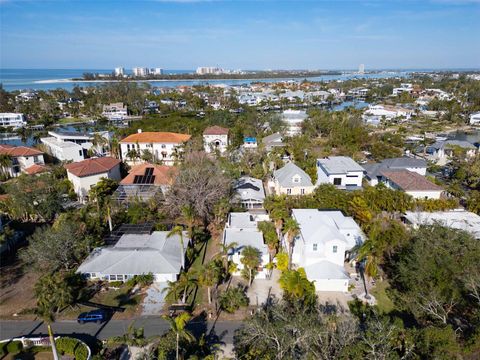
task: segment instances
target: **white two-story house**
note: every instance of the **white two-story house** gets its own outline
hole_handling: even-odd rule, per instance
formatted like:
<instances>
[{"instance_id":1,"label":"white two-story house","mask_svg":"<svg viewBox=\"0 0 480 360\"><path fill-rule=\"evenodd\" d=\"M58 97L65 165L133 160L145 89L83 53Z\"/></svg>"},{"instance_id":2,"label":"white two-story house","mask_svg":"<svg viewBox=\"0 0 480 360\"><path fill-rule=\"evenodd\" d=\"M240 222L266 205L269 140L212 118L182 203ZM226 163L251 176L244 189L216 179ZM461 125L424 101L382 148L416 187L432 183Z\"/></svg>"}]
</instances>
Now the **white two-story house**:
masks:
<instances>
[{"instance_id":1,"label":"white two-story house","mask_svg":"<svg viewBox=\"0 0 480 360\"><path fill-rule=\"evenodd\" d=\"M141 159L144 153L148 151L152 155L154 163L160 161L165 165L173 165L180 150L181 151L181 146L185 144L191 137L191 135L168 132L143 132L140 128L137 133L128 136L120 141L121 158L125 161L131 164L134 164L143 161Z\"/></svg>"},{"instance_id":2,"label":"white two-story house","mask_svg":"<svg viewBox=\"0 0 480 360\"><path fill-rule=\"evenodd\" d=\"M341 156L333 156L321 159L317 159L317 181L316 186L327 183L332 184L341 189L350 189L361 188L365 169L362 167L349 157Z\"/></svg>"},{"instance_id":3,"label":"white two-story house","mask_svg":"<svg viewBox=\"0 0 480 360\"><path fill-rule=\"evenodd\" d=\"M349 251L354 247L363 243L365 237L361 229L352 218L346 216L340 211L312 209L292 209L292 216L300 226L300 233L295 240L292 258L292 264L305 269L308 280L313 281L317 291L333 291L348 292L349 276L344 267L344 263L348 259Z\"/></svg>"},{"instance_id":4,"label":"white two-story house","mask_svg":"<svg viewBox=\"0 0 480 360\"><path fill-rule=\"evenodd\" d=\"M85 202L88 198L90 189L94 186L103 178L113 179L118 181L121 180L120 164L120 160L110 157L104 157L100 158L93 158L64 165L64 166L67 171L67 177L72 182L74 190L81 202Z\"/></svg>"},{"instance_id":5,"label":"white two-story house","mask_svg":"<svg viewBox=\"0 0 480 360\"><path fill-rule=\"evenodd\" d=\"M0 166L3 174L8 177L15 177L23 173L31 174L32 175L41 172L45 170L43 152L31 147L23 146L15 146L4 144L0 144L0 155L4 155L10 159L10 162Z\"/></svg>"},{"instance_id":6,"label":"white two-story house","mask_svg":"<svg viewBox=\"0 0 480 360\"><path fill-rule=\"evenodd\" d=\"M213 152L217 150L221 153L224 153L227 149L229 143L228 140L229 129L218 126L212 126L206 128L203 133L204 148L207 153Z\"/></svg>"}]
</instances>

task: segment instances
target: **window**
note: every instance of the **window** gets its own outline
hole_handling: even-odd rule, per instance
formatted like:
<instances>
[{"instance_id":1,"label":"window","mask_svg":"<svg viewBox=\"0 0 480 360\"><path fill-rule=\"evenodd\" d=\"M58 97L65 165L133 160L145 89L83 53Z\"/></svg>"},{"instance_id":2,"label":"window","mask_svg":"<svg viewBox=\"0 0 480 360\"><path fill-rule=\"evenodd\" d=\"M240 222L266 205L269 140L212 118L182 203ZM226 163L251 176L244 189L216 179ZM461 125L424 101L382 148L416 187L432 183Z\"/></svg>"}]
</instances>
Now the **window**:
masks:
<instances>
[{"instance_id":1,"label":"window","mask_svg":"<svg viewBox=\"0 0 480 360\"><path fill-rule=\"evenodd\" d=\"M96 273L91 273L89 274L91 278L96 278L96 276L97 278Z\"/></svg>"},{"instance_id":2,"label":"window","mask_svg":"<svg viewBox=\"0 0 480 360\"><path fill-rule=\"evenodd\" d=\"M296 174L293 178L293 183L300 183L300 179L301 180L299 176L297 175Z\"/></svg>"},{"instance_id":3,"label":"window","mask_svg":"<svg viewBox=\"0 0 480 360\"><path fill-rule=\"evenodd\" d=\"M291 192L292 189L288 188L287 188L287 194L290 195L291 195L292 190Z\"/></svg>"},{"instance_id":4,"label":"window","mask_svg":"<svg viewBox=\"0 0 480 360\"><path fill-rule=\"evenodd\" d=\"M165 149L166 147L165 143L164 145L163 143L161 146L162 149Z\"/></svg>"},{"instance_id":5,"label":"window","mask_svg":"<svg viewBox=\"0 0 480 360\"><path fill-rule=\"evenodd\" d=\"M301 194L304 195L305 193L305 189L302 188L301 190Z\"/></svg>"},{"instance_id":6,"label":"window","mask_svg":"<svg viewBox=\"0 0 480 360\"><path fill-rule=\"evenodd\" d=\"M337 253L338 249L339 248L335 245L334 247L333 245L333 253Z\"/></svg>"},{"instance_id":7,"label":"window","mask_svg":"<svg viewBox=\"0 0 480 360\"><path fill-rule=\"evenodd\" d=\"M130 149L130 144L127 144L127 151L131 150Z\"/></svg>"},{"instance_id":8,"label":"window","mask_svg":"<svg viewBox=\"0 0 480 360\"><path fill-rule=\"evenodd\" d=\"M82 156L83 155L82 150L79 150L79 155Z\"/></svg>"},{"instance_id":9,"label":"window","mask_svg":"<svg viewBox=\"0 0 480 360\"><path fill-rule=\"evenodd\" d=\"M313 251L317 251L318 247L318 245L319 244L315 243L313 245Z\"/></svg>"},{"instance_id":10,"label":"window","mask_svg":"<svg viewBox=\"0 0 480 360\"><path fill-rule=\"evenodd\" d=\"M342 181L342 179L340 178L334 178L333 180L333 184L336 185L341 185Z\"/></svg>"},{"instance_id":11,"label":"window","mask_svg":"<svg viewBox=\"0 0 480 360\"><path fill-rule=\"evenodd\" d=\"M34 156L34 162L37 163L39 162L39 156Z\"/></svg>"},{"instance_id":12,"label":"window","mask_svg":"<svg viewBox=\"0 0 480 360\"><path fill-rule=\"evenodd\" d=\"M116 281L117 279L116 275L109 275L109 280L112 281Z\"/></svg>"},{"instance_id":13,"label":"window","mask_svg":"<svg viewBox=\"0 0 480 360\"><path fill-rule=\"evenodd\" d=\"M162 154L162 158L167 158L167 153L165 152L160 153Z\"/></svg>"}]
</instances>

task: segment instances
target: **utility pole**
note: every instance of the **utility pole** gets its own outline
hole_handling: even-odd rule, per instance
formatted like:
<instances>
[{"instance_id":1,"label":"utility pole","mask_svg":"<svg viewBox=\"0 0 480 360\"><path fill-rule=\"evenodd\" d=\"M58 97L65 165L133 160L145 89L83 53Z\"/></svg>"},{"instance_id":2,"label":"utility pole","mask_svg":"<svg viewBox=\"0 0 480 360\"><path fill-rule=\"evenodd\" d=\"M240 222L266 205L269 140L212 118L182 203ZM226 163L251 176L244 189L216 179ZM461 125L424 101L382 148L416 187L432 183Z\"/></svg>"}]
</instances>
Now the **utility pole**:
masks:
<instances>
[{"instance_id":1,"label":"utility pole","mask_svg":"<svg viewBox=\"0 0 480 360\"><path fill-rule=\"evenodd\" d=\"M51 325L47 323L47 327L49 335L52 350L53 358L55 360L59 360L59 359L55 343L55 341L51 327Z\"/></svg>"}]
</instances>

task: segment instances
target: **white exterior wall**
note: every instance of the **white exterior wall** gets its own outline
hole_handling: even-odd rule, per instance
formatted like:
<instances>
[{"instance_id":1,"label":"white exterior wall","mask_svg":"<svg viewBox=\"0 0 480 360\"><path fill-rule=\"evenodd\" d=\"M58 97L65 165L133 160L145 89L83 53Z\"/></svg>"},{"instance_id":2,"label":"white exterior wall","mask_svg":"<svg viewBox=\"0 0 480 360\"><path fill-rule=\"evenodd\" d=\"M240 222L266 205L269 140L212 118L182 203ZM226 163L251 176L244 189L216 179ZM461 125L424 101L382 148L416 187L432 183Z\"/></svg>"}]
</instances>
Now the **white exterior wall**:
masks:
<instances>
[{"instance_id":1,"label":"white exterior wall","mask_svg":"<svg viewBox=\"0 0 480 360\"><path fill-rule=\"evenodd\" d=\"M354 186L361 187L362 185L363 173L361 172L350 172L346 174L333 174L328 176L330 184L334 184L334 179L336 178L340 178L341 180L341 184L337 186Z\"/></svg>"},{"instance_id":2,"label":"white exterior wall","mask_svg":"<svg viewBox=\"0 0 480 360\"><path fill-rule=\"evenodd\" d=\"M470 124L473 125L480 125L480 113L475 113L470 116Z\"/></svg>"},{"instance_id":3,"label":"white exterior wall","mask_svg":"<svg viewBox=\"0 0 480 360\"><path fill-rule=\"evenodd\" d=\"M17 128L22 127L26 125L26 123L24 120L23 114L19 113L0 113L0 126L3 127L10 127Z\"/></svg>"},{"instance_id":4,"label":"white exterior wall","mask_svg":"<svg viewBox=\"0 0 480 360\"><path fill-rule=\"evenodd\" d=\"M127 156L129 149L135 149L140 151L140 157L141 157L143 150L149 150L153 155L156 160L161 161L166 165L173 165L175 160L174 155L176 152L175 150L182 144L176 143L121 143L120 146L121 152L121 156L124 161L130 164L144 162L139 158L132 162ZM161 155L165 152L165 156Z\"/></svg>"},{"instance_id":5,"label":"white exterior wall","mask_svg":"<svg viewBox=\"0 0 480 360\"><path fill-rule=\"evenodd\" d=\"M443 191L406 191L406 193L410 195L416 199L440 199L442 192Z\"/></svg>"},{"instance_id":6,"label":"white exterior wall","mask_svg":"<svg viewBox=\"0 0 480 360\"><path fill-rule=\"evenodd\" d=\"M74 190L78 197L81 202L85 202L89 192L92 186L96 185L102 178L107 178L116 180L120 180L121 178L119 165L118 165L112 169L108 172L93 175L84 177L78 177L74 175L67 170L67 174L68 178L73 184Z\"/></svg>"},{"instance_id":7,"label":"white exterior wall","mask_svg":"<svg viewBox=\"0 0 480 360\"><path fill-rule=\"evenodd\" d=\"M344 292L348 292L349 279L318 279L314 281L315 289L318 292L323 291L321 292L327 291Z\"/></svg>"},{"instance_id":8,"label":"white exterior wall","mask_svg":"<svg viewBox=\"0 0 480 360\"><path fill-rule=\"evenodd\" d=\"M343 267L344 263L346 248L345 242L337 239L333 239L324 244L320 242L317 243L317 250L314 250L315 241L311 242L305 243L303 239L298 239L295 244L292 256L292 263L298 264L299 266L304 267L317 263L323 260L327 260L333 263ZM333 253L333 246L337 246L337 252Z\"/></svg>"},{"instance_id":9,"label":"white exterior wall","mask_svg":"<svg viewBox=\"0 0 480 360\"><path fill-rule=\"evenodd\" d=\"M41 155L29 156L24 156L14 157L18 160L18 164L10 166L7 170L7 171L11 177L15 177L18 176L28 168L35 164L43 165L45 164L43 154L39 154ZM20 170L20 172L16 172L14 171L14 167L18 167ZM37 158L37 161L35 161L35 158ZM13 157L12 160L13 162Z\"/></svg>"},{"instance_id":10,"label":"white exterior wall","mask_svg":"<svg viewBox=\"0 0 480 360\"><path fill-rule=\"evenodd\" d=\"M52 138L42 138L41 140L43 144L47 147L50 154L56 158L61 161L71 161L76 162L84 160L83 151L84 148L80 145L70 142L59 142ZM68 146L64 146L65 143L68 143Z\"/></svg>"},{"instance_id":11,"label":"white exterior wall","mask_svg":"<svg viewBox=\"0 0 480 360\"><path fill-rule=\"evenodd\" d=\"M169 281L174 282L177 280L177 274L176 274L170 273L172 274L154 274L154 281L157 282L165 282Z\"/></svg>"},{"instance_id":12,"label":"white exterior wall","mask_svg":"<svg viewBox=\"0 0 480 360\"><path fill-rule=\"evenodd\" d=\"M287 188L281 187L277 180L274 183L275 194L299 195L303 195L310 194L314 191L315 187L314 186L308 187L297 187ZM290 193L289 194L288 189L290 189ZM303 194L302 192L303 189Z\"/></svg>"},{"instance_id":13,"label":"white exterior wall","mask_svg":"<svg viewBox=\"0 0 480 360\"><path fill-rule=\"evenodd\" d=\"M205 152L209 153L215 151L213 150L217 148L221 153L223 153L227 150L228 142L228 135L203 135L204 146ZM214 144L219 143L218 147Z\"/></svg>"}]
</instances>

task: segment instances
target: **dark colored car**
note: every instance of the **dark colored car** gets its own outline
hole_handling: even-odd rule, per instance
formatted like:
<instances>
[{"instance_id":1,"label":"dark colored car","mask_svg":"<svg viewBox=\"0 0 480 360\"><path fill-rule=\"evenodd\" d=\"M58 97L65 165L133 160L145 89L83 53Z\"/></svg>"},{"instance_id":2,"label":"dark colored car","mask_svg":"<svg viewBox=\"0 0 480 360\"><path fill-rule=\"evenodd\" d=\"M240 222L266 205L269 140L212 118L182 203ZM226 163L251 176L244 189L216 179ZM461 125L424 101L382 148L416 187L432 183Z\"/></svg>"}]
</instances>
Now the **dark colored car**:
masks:
<instances>
[{"instance_id":1,"label":"dark colored car","mask_svg":"<svg viewBox=\"0 0 480 360\"><path fill-rule=\"evenodd\" d=\"M84 323L93 322L100 323L106 321L108 317L108 313L104 310L100 309L98 310L94 310L89 312L85 312L80 314L77 319L78 323L82 324Z\"/></svg>"}]
</instances>

